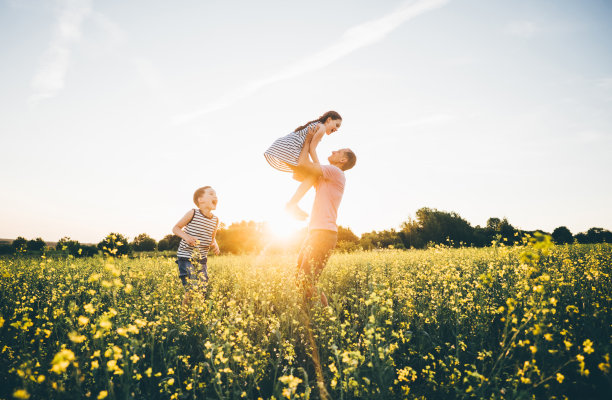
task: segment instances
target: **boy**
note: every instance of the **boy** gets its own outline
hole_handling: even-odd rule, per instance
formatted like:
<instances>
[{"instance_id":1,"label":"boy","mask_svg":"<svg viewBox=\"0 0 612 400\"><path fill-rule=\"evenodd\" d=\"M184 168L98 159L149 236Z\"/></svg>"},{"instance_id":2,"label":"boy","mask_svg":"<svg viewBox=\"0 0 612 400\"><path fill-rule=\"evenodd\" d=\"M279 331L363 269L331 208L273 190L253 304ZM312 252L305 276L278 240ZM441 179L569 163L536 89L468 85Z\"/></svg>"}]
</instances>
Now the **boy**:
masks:
<instances>
[{"instance_id":1,"label":"boy","mask_svg":"<svg viewBox=\"0 0 612 400\"><path fill-rule=\"evenodd\" d=\"M176 224L172 230L174 234L182 238L177 253L177 262L179 269L179 276L186 291L183 301L183 309L191 302L191 290L198 286L204 289L208 281L207 264L207 255L210 248L216 255L220 252L215 237L219 224L219 218L211 213L216 209L218 199L214 190L209 186L205 186L196 190L193 196L193 201L198 208L188 211Z\"/></svg>"}]
</instances>

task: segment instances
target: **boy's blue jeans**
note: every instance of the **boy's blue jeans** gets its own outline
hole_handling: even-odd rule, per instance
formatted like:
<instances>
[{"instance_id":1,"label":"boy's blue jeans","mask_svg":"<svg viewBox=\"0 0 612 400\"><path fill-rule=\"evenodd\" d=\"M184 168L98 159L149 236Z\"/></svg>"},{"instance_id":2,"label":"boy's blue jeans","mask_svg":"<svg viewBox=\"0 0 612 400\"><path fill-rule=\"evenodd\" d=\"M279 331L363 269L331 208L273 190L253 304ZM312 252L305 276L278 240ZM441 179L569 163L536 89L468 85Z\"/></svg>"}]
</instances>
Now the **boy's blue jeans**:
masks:
<instances>
[{"instance_id":1,"label":"boy's blue jeans","mask_svg":"<svg viewBox=\"0 0 612 400\"><path fill-rule=\"evenodd\" d=\"M191 290L198 286L205 287L208 281L207 264L207 258L205 257L199 260L199 262L183 257L178 257L177 262L179 270L179 276L185 289L187 290Z\"/></svg>"}]
</instances>

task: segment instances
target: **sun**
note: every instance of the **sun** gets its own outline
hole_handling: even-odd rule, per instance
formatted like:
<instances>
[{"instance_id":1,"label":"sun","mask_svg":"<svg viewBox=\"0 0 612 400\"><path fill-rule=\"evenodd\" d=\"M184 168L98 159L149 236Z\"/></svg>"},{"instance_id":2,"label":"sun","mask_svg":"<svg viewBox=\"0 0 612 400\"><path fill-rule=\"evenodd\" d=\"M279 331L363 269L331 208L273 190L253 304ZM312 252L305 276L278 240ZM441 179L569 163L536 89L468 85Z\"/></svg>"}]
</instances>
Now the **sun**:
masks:
<instances>
[{"instance_id":1,"label":"sun","mask_svg":"<svg viewBox=\"0 0 612 400\"><path fill-rule=\"evenodd\" d=\"M277 214L269 217L266 222L268 230L273 240L281 241L290 239L302 229L306 226L306 223L302 221L297 221L285 214Z\"/></svg>"}]
</instances>

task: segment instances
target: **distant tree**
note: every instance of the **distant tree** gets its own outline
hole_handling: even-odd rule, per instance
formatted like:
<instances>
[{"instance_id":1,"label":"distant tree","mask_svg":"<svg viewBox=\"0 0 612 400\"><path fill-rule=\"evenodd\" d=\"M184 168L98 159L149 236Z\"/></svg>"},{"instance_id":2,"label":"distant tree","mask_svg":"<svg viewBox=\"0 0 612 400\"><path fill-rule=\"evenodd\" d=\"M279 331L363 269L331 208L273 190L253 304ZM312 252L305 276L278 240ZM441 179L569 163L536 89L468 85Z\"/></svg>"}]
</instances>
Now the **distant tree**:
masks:
<instances>
[{"instance_id":1,"label":"distant tree","mask_svg":"<svg viewBox=\"0 0 612 400\"><path fill-rule=\"evenodd\" d=\"M500 218L492 217L487 220L486 228L488 228L492 230L492 231L496 231L501 222Z\"/></svg>"},{"instance_id":2,"label":"distant tree","mask_svg":"<svg viewBox=\"0 0 612 400\"><path fill-rule=\"evenodd\" d=\"M420 248L424 247L429 243L446 243L456 247L462 244L472 245L474 238L474 228L464 219L458 214L454 212L447 212L425 207L416 211L416 220L409 220L403 224L399 236L406 247L411 247Z\"/></svg>"},{"instance_id":3,"label":"distant tree","mask_svg":"<svg viewBox=\"0 0 612 400\"><path fill-rule=\"evenodd\" d=\"M12 245L7 243L0 243L0 255L7 255L12 254L14 253L14 249Z\"/></svg>"},{"instance_id":4,"label":"distant tree","mask_svg":"<svg viewBox=\"0 0 612 400\"><path fill-rule=\"evenodd\" d=\"M81 245L77 253L76 257L91 257L97 254L99 250L96 245Z\"/></svg>"},{"instance_id":5,"label":"distant tree","mask_svg":"<svg viewBox=\"0 0 612 400\"><path fill-rule=\"evenodd\" d=\"M57 251L61 251L71 255L75 257L88 257L98 254L98 248L93 245L82 245L77 240L73 240L69 237L62 237L57 243L55 247Z\"/></svg>"},{"instance_id":6,"label":"distant tree","mask_svg":"<svg viewBox=\"0 0 612 400\"><path fill-rule=\"evenodd\" d=\"M585 244L590 243L586 233L582 232L575 235L574 234L574 238L578 243L582 244Z\"/></svg>"},{"instance_id":7,"label":"distant tree","mask_svg":"<svg viewBox=\"0 0 612 400\"><path fill-rule=\"evenodd\" d=\"M27 246L28 242L25 238L20 236L12 242L12 246L14 251L19 252L23 252L27 250Z\"/></svg>"},{"instance_id":8,"label":"distant tree","mask_svg":"<svg viewBox=\"0 0 612 400\"><path fill-rule=\"evenodd\" d=\"M42 251L46 248L46 243L41 237L31 240L28 241L27 247L29 251Z\"/></svg>"},{"instance_id":9,"label":"distant tree","mask_svg":"<svg viewBox=\"0 0 612 400\"><path fill-rule=\"evenodd\" d=\"M158 250L161 251L165 251L169 250L169 243L168 239L164 238L158 242Z\"/></svg>"},{"instance_id":10,"label":"distant tree","mask_svg":"<svg viewBox=\"0 0 612 400\"><path fill-rule=\"evenodd\" d=\"M500 220L499 218L490 218L487 222L487 226L488 232L492 235L491 240L499 240L505 244L512 244L519 240L517 233L519 231L513 227L508 221L506 217Z\"/></svg>"},{"instance_id":11,"label":"distant tree","mask_svg":"<svg viewBox=\"0 0 612 400\"><path fill-rule=\"evenodd\" d=\"M573 241L573 236L569 229L568 228L564 226L560 226L560 227L555 228L553 232L552 233L552 237L555 243L560 245L565 244L572 243Z\"/></svg>"},{"instance_id":12,"label":"distant tree","mask_svg":"<svg viewBox=\"0 0 612 400\"><path fill-rule=\"evenodd\" d=\"M78 251L81 246L79 242L75 240L73 240L69 237L63 237L57 242L56 246L56 250L60 251L64 251L72 255L77 255Z\"/></svg>"},{"instance_id":13,"label":"distant tree","mask_svg":"<svg viewBox=\"0 0 612 400\"><path fill-rule=\"evenodd\" d=\"M340 226L338 226L338 234L337 238L338 242L343 241L355 243L359 242L359 237L353 233L351 229Z\"/></svg>"},{"instance_id":14,"label":"distant tree","mask_svg":"<svg viewBox=\"0 0 612 400\"><path fill-rule=\"evenodd\" d=\"M180 243L181 239L179 236L175 235L166 235L163 239L159 241L158 246L158 250L161 251L177 251Z\"/></svg>"},{"instance_id":15,"label":"distant tree","mask_svg":"<svg viewBox=\"0 0 612 400\"><path fill-rule=\"evenodd\" d=\"M575 235L574 237L578 243L584 244L607 243L612 243L612 232L609 231L602 228L594 227L585 232L582 232Z\"/></svg>"},{"instance_id":16,"label":"distant tree","mask_svg":"<svg viewBox=\"0 0 612 400\"><path fill-rule=\"evenodd\" d=\"M233 223L227 228L223 227L218 230L216 235L216 239L220 247L221 251L237 254L245 253L262 250L265 244L265 235L266 227L264 223L257 223L253 221L242 221L237 223Z\"/></svg>"},{"instance_id":17,"label":"distant tree","mask_svg":"<svg viewBox=\"0 0 612 400\"><path fill-rule=\"evenodd\" d=\"M424 240L422 236L422 229L420 225L419 221L410 218L401 225L401 229L398 234L402 242L406 248L423 248L428 244ZM364 245L367 245L367 241Z\"/></svg>"},{"instance_id":18,"label":"distant tree","mask_svg":"<svg viewBox=\"0 0 612 400\"><path fill-rule=\"evenodd\" d=\"M106 254L118 256L121 255L127 255L131 254L132 250L126 237L118 233L110 233L96 246Z\"/></svg>"},{"instance_id":19,"label":"distant tree","mask_svg":"<svg viewBox=\"0 0 612 400\"><path fill-rule=\"evenodd\" d=\"M359 244L359 237L353 233L351 229L340 226L338 226L338 234L337 238L336 251L345 252L354 251L359 249L358 242Z\"/></svg>"},{"instance_id":20,"label":"distant tree","mask_svg":"<svg viewBox=\"0 0 612 400\"><path fill-rule=\"evenodd\" d=\"M494 238L493 232L490 228L477 225L474 229L473 238L473 242L474 246L479 247L489 246Z\"/></svg>"},{"instance_id":21,"label":"distant tree","mask_svg":"<svg viewBox=\"0 0 612 400\"><path fill-rule=\"evenodd\" d=\"M368 250L375 248L383 249L390 248L405 248L404 244L398 232L393 229L390 230L374 231L368 233L364 233L361 237L359 243L363 249Z\"/></svg>"},{"instance_id":22,"label":"distant tree","mask_svg":"<svg viewBox=\"0 0 612 400\"><path fill-rule=\"evenodd\" d=\"M586 233L586 243L612 243L612 232L602 228L596 227L591 227Z\"/></svg>"},{"instance_id":23,"label":"distant tree","mask_svg":"<svg viewBox=\"0 0 612 400\"><path fill-rule=\"evenodd\" d=\"M152 238L145 233L142 233L134 238L132 245L133 250L138 251L154 251L157 246L157 242Z\"/></svg>"}]
</instances>

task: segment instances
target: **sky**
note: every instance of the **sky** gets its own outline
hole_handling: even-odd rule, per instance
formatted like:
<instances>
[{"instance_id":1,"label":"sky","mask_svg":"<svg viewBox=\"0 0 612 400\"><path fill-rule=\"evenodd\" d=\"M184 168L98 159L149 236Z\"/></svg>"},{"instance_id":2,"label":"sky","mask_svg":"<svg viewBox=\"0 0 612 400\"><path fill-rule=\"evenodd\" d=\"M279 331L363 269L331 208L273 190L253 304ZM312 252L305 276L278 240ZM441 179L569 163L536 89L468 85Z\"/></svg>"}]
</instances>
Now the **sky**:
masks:
<instances>
[{"instance_id":1,"label":"sky","mask_svg":"<svg viewBox=\"0 0 612 400\"><path fill-rule=\"evenodd\" d=\"M299 183L268 165L262 154L274 140L331 109L344 116L341 130L323 139L316 151L322 161L335 149L349 147L357 154L357 166L346 173L346 186L337 222L357 233L397 228L423 206L457 213L474 225L484 225L489 217L507 218L515 227L530 230L567 226L574 234L595 227L612 228L612 1L537 0L297 1L185 1L5 0L0 2L0 238L40 237L51 242L67 236L85 243L96 243L111 231L133 237L144 232L160 240L191 207L194 189L210 184L220 197L216 213L224 224L245 220L271 221L283 227L300 228L282 210ZM313 199L312 190L299 204L309 212Z\"/></svg>"}]
</instances>

